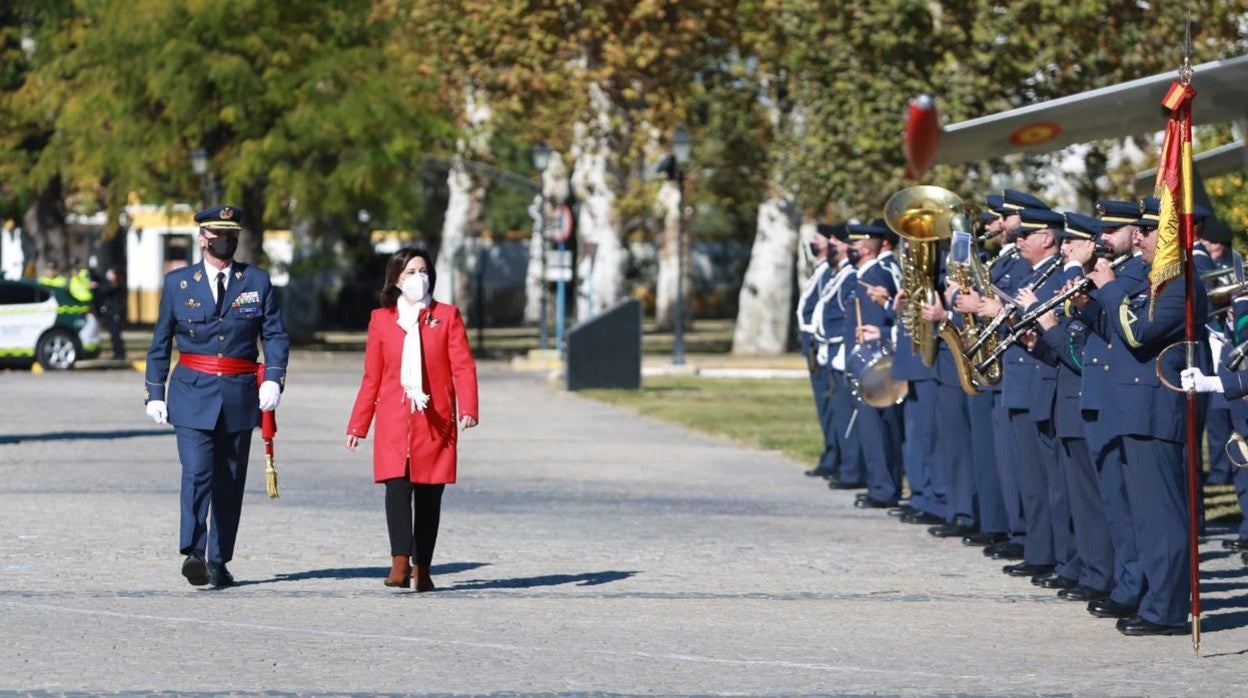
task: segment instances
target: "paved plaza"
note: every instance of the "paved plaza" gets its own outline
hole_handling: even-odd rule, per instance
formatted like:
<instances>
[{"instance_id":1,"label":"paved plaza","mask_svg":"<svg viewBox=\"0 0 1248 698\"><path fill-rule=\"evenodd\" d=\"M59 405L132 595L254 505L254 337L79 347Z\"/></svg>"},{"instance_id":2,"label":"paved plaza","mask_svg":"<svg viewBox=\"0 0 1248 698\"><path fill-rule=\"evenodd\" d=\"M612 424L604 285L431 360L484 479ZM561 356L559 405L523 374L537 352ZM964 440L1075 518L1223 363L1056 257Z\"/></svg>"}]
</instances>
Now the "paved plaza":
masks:
<instances>
[{"instance_id":1,"label":"paved plaza","mask_svg":"<svg viewBox=\"0 0 1248 698\"><path fill-rule=\"evenodd\" d=\"M852 505L852 493L835 493L801 473L804 464L640 417L563 392L539 377L489 365L481 366L482 425L461 440L460 482L447 490L434 572L440 593L418 595L382 587L389 560L381 487L371 483L371 439L354 455L345 450L343 433L362 364L361 355L296 353L279 416L278 457L282 497L266 500L259 438L253 444L252 469L233 572L242 584L226 591L189 587L180 576L177 535L179 473L172 428L153 424L142 412L142 374L126 371L0 372L0 690L63 692L226 692L512 694L907 694L1248 695L1248 569L1218 545L1230 531L1218 528L1202 548L1206 615L1201 659L1186 637L1126 638L1076 605L1002 573L976 550Z\"/></svg>"}]
</instances>

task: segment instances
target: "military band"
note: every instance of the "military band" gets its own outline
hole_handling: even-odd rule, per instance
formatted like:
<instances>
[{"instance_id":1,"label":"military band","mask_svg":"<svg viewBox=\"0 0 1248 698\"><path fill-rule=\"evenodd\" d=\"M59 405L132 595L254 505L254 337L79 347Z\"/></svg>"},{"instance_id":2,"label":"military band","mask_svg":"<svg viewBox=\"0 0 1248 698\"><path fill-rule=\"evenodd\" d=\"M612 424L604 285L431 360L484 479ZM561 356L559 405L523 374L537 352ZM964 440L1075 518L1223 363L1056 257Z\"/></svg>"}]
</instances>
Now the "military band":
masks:
<instances>
[{"instance_id":1,"label":"military band","mask_svg":"<svg viewBox=\"0 0 1248 698\"><path fill-rule=\"evenodd\" d=\"M890 199L883 220L821 227L812 248L820 259L799 303L799 322L825 445L824 456L808 474L826 477L833 489L859 489L855 507L884 510L904 523L925 524L933 537L954 537L1005 563L1002 571L1086 606L1090 616L1113 619L1123 635L1187 635L1190 584L1184 390L1202 393L1201 419L1208 422L1209 483L1235 485L1242 505L1248 505L1248 467L1248 444L1231 435L1248 433L1248 348L1248 284L1225 229L1198 229L1195 317L1210 319L1198 332L1195 368L1186 369L1186 352L1166 349L1184 338L1185 292L1181 280L1152 293L1148 275L1157 250L1160 202L1102 200L1088 213L1057 211L1035 196L1014 189L987 196L974 220L954 194L935 187L914 187ZM1247 522L1224 547L1248 552ZM1197 207L1198 225L1213 216Z\"/></svg>"}]
</instances>

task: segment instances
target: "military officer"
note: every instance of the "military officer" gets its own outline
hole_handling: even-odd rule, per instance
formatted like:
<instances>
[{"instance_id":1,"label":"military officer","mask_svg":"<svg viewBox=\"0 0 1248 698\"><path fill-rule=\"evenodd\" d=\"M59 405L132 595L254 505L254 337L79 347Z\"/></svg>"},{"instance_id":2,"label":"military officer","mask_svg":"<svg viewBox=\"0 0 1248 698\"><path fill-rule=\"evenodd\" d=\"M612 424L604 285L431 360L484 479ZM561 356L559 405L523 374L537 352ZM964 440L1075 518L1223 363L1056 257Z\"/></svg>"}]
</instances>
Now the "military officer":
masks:
<instances>
[{"instance_id":1,"label":"military officer","mask_svg":"<svg viewBox=\"0 0 1248 698\"><path fill-rule=\"evenodd\" d=\"M191 585L230 586L235 582L226 565L233 555L244 490L252 430L259 425L260 412L276 409L284 386L289 344L274 291L266 271L234 260L244 211L228 204L197 212L202 262L167 273L147 360L145 401L147 414L157 422L174 424L181 469L180 553L186 555L181 572ZM175 344L181 355L169 378L171 355ZM258 365L258 345L263 348L264 366Z\"/></svg>"},{"instance_id":2,"label":"military officer","mask_svg":"<svg viewBox=\"0 0 1248 698\"><path fill-rule=\"evenodd\" d=\"M1230 230L1220 225L1209 226L1212 212L1198 205L1194 210L1197 240L1193 248L1194 266L1198 278L1203 279L1209 289L1238 282L1234 270L1243 268L1242 257L1230 247ZM1234 472L1224 447L1232 431L1231 405L1223 395L1215 392L1210 397L1205 420L1210 470L1205 484L1223 485L1232 483ZM1233 342L1229 342L1229 332L1226 313L1219 313L1211 323L1210 342L1213 357L1221 361ZM1224 271L1224 275L1214 276L1216 270Z\"/></svg>"},{"instance_id":3,"label":"military officer","mask_svg":"<svg viewBox=\"0 0 1248 698\"><path fill-rule=\"evenodd\" d=\"M1190 585L1188 524L1183 460L1186 425L1174 416L1184 414L1184 395L1162 387L1157 376L1157 359L1163 348L1183 337L1185 318L1184 283L1172 279L1154 299L1134 281L1121 281L1103 258L1089 275L1099 290L1095 304L1101 306L1113 337L1109 358L1121 370L1115 390L1124 475L1144 587L1135 616L1120 618L1116 627L1127 636L1189 633L1187 604ZM1135 220L1134 244L1145 264L1152 265L1157 249L1159 206L1155 199L1144 200L1140 219ZM1183 368L1181 352L1170 352L1160 369L1176 377ZM1196 283L1195 311L1198 318L1206 316L1207 301L1203 286ZM1203 325L1198 330L1198 343L1206 339Z\"/></svg>"}]
</instances>

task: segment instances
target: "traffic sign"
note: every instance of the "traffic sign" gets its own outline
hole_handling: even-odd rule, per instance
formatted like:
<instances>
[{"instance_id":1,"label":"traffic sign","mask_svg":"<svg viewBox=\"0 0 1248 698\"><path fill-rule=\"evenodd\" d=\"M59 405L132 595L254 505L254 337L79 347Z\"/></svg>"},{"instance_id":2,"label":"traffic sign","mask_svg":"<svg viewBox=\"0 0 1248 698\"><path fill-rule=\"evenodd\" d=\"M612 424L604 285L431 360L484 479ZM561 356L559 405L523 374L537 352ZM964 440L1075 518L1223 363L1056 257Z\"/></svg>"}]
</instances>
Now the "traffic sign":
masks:
<instances>
[{"instance_id":1,"label":"traffic sign","mask_svg":"<svg viewBox=\"0 0 1248 698\"><path fill-rule=\"evenodd\" d=\"M552 229L552 239L556 242L565 242L570 239L574 226L574 221L571 209L565 204L561 204L555 207L553 214L554 219Z\"/></svg>"}]
</instances>

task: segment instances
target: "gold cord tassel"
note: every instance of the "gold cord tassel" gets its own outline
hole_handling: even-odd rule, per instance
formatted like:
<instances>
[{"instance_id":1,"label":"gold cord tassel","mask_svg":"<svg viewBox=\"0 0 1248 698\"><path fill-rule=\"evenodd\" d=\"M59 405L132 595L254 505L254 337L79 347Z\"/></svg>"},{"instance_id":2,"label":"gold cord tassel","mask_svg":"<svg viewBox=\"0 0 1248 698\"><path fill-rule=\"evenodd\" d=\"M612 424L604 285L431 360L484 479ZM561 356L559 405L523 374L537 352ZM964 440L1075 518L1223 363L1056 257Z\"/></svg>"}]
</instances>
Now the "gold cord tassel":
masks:
<instances>
[{"instance_id":1,"label":"gold cord tassel","mask_svg":"<svg viewBox=\"0 0 1248 698\"><path fill-rule=\"evenodd\" d=\"M270 499L275 499L279 497L277 474L275 467L274 457L266 453L266 467L265 471L266 477L266 490L267 494Z\"/></svg>"}]
</instances>

